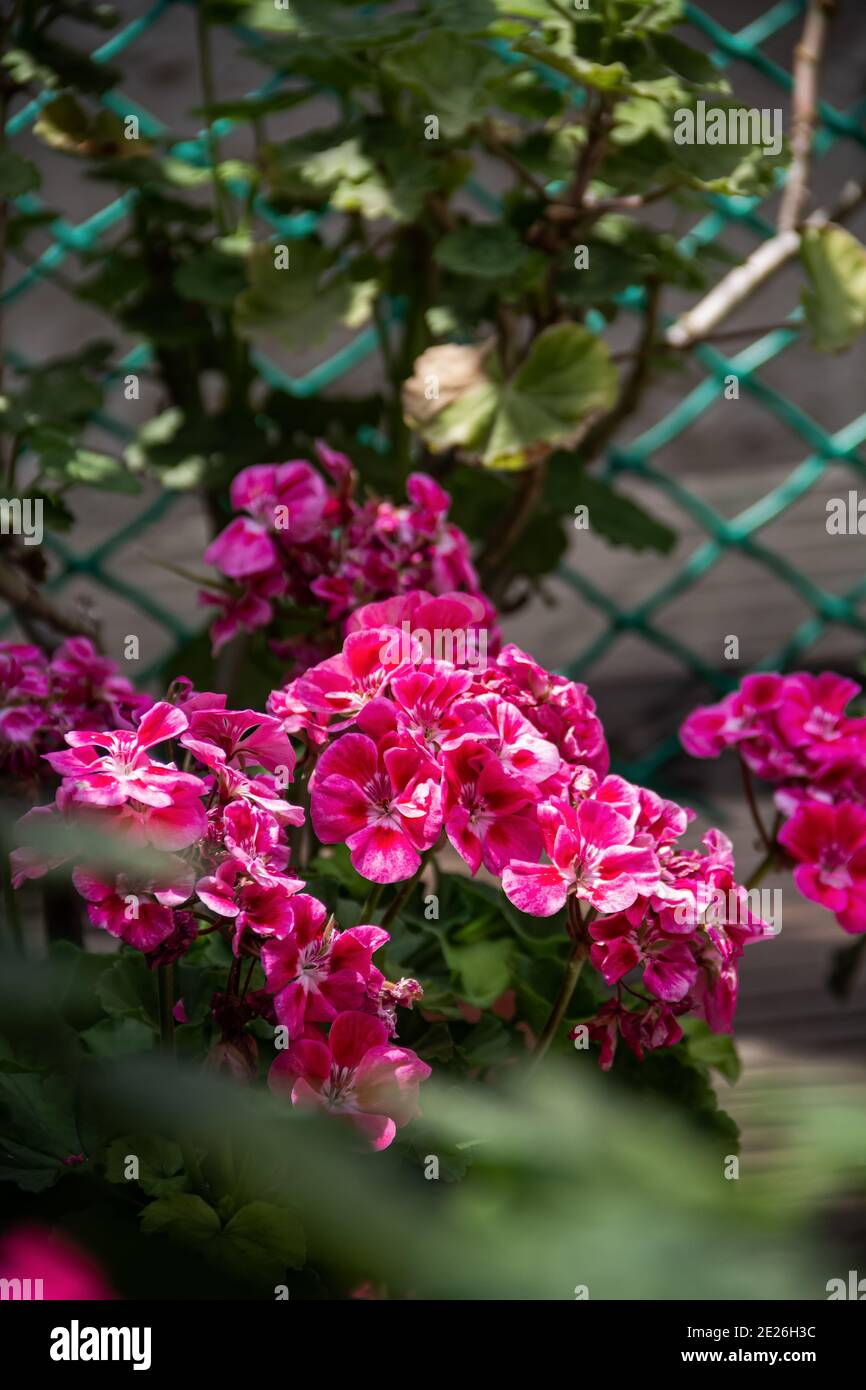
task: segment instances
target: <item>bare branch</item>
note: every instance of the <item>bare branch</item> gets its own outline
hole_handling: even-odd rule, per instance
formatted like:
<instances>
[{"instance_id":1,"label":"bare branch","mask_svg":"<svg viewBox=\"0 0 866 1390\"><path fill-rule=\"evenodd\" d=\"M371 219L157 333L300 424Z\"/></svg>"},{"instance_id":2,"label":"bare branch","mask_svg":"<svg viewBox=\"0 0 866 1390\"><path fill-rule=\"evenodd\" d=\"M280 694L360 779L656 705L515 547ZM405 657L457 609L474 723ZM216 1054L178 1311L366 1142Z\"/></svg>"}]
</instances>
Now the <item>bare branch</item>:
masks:
<instances>
[{"instance_id":1,"label":"bare branch","mask_svg":"<svg viewBox=\"0 0 866 1390\"><path fill-rule=\"evenodd\" d=\"M54 632L69 636L87 636L99 647L99 627L92 617L81 608L68 606L54 600L20 570L4 559L0 559L0 597L6 600L14 611L28 618L44 624Z\"/></svg>"},{"instance_id":2,"label":"bare branch","mask_svg":"<svg viewBox=\"0 0 866 1390\"><path fill-rule=\"evenodd\" d=\"M780 233L792 230L800 224L808 202L812 147L817 118L819 73L830 19L835 7L835 0L810 0L801 39L794 53L791 146L792 158L778 216L777 228Z\"/></svg>"},{"instance_id":3,"label":"bare branch","mask_svg":"<svg viewBox=\"0 0 866 1390\"><path fill-rule=\"evenodd\" d=\"M789 229L765 241L740 265L731 270L708 294L667 329L664 339L668 347L682 349L708 337L722 320L726 318L799 252L800 231ZM819 210L807 219L807 226L818 227L842 220L858 208L866 199L866 185L850 184L843 192L839 204L831 211Z\"/></svg>"},{"instance_id":4,"label":"bare branch","mask_svg":"<svg viewBox=\"0 0 866 1390\"><path fill-rule=\"evenodd\" d=\"M592 210L595 214L600 215L608 212L637 210L674 193L680 185L673 183L668 183L642 194L633 194L601 199L596 198L588 193L585 200L585 207Z\"/></svg>"},{"instance_id":5,"label":"bare branch","mask_svg":"<svg viewBox=\"0 0 866 1390\"><path fill-rule=\"evenodd\" d=\"M651 375L653 355L657 348L656 337L660 310L661 286L659 281L652 279L647 282L643 321L639 340L633 354L634 360L615 404L611 410L591 426L579 447L580 454L587 462L597 456L624 420L637 409Z\"/></svg>"},{"instance_id":6,"label":"bare branch","mask_svg":"<svg viewBox=\"0 0 866 1390\"><path fill-rule=\"evenodd\" d=\"M506 143L501 139L496 131L494 122L488 118L480 128L481 138L493 154L509 166L523 183L527 185L541 200L546 202L548 198L544 185L527 169L523 165Z\"/></svg>"},{"instance_id":7,"label":"bare branch","mask_svg":"<svg viewBox=\"0 0 866 1390\"><path fill-rule=\"evenodd\" d=\"M512 505L495 537L491 534L486 551L479 559L478 566L487 590L494 601L505 587L507 580L507 563L510 553L528 525L543 494L546 472L545 460L541 460L525 469L520 476Z\"/></svg>"}]
</instances>

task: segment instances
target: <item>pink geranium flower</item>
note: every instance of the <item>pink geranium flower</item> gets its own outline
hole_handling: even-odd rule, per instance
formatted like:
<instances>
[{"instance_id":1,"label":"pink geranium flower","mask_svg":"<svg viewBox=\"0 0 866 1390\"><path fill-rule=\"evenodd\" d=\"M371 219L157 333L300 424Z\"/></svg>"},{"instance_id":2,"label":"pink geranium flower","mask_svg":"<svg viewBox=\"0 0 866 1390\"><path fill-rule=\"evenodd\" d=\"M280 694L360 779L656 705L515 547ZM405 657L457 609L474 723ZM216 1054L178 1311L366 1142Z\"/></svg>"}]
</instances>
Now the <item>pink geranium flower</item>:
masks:
<instances>
[{"instance_id":1,"label":"pink geranium flower","mask_svg":"<svg viewBox=\"0 0 866 1390\"><path fill-rule=\"evenodd\" d=\"M227 804L222 813L222 838L230 860L235 863L241 872L263 887L283 886L293 890L295 880L285 874L289 858L289 851L279 823L268 811L245 799L239 799Z\"/></svg>"},{"instance_id":2,"label":"pink geranium flower","mask_svg":"<svg viewBox=\"0 0 866 1390\"><path fill-rule=\"evenodd\" d=\"M352 1011L339 1014L332 1023L327 1041L305 1037L277 1055L269 1074L269 1085L277 1092L290 1093L293 1104L307 1105L346 1117L363 1133L374 1150L388 1148L398 1129L406 1125L418 1112L418 1085L431 1074L431 1068L408 1049L390 1044L386 1024L368 1014Z\"/></svg>"},{"instance_id":3,"label":"pink geranium flower","mask_svg":"<svg viewBox=\"0 0 866 1390\"><path fill-rule=\"evenodd\" d=\"M206 817L200 798L205 788L200 778L180 771L172 764L158 763L149 756L147 749L176 737L188 727L185 714L163 701L144 714L135 733L112 733L73 731L65 735L71 751L44 755L53 768L63 776L70 799L88 806L128 809L128 819L153 844L169 850L185 848L206 831ZM96 749L108 750L102 756Z\"/></svg>"},{"instance_id":4,"label":"pink geranium flower","mask_svg":"<svg viewBox=\"0 0 866 1390\"><path fill-rule=\"evenodd\" d=\"M221 801L226 805L235 802L242 802L269 813L280 826L302 825L305 818L304 808L290 804L284 797L282 783L270 774L262 773L252 777L227 765L223 764L215 766L215 780L218 787Z\"/></svg>"},{"instance_id":5,"label":"pink geranium flower","mask_svg":"<svg viewBox=\"0 0 866 1390\"><path fill-rule=\"evenodd\" d=\"M276 569L279 561L277 548L265 525L245 517L236 517L208 547L204 554L204 561L231 579L241 580Z\"/></svg>"},{"instance_id":6,"label":"pink geranium flower","mask_svg":"<svg viewBox=\"0 0 866 1390\"><path fill-rule=\"evenodd\" d=\"M291 896L304 886L303 880L282 877L262 883L247 877L236 859L227 859L218 868L215 874L203 876L195 885L196 896L205 906L218 915L235 921L233 944L234 953L239 955L245 931L250 930L260 937L267 937L291 929L292 919Z\"/></svg>"},{"instance_id":7,"label":"pink geranium flower","mask_svg":"<svg viewBox=\"0 0 866 1390\"><path fill-rule=\"evenodd\" d=\"M801 805L779 832L779 840L798 863L794 871L795 884L803 896L833 912L844 930L853 933L866 932L866 809L847 801L834 806L814 802Z\"/></svg>"},{"instance_id":8,"label":"pink geranium flower","mask_svg":"<svg viewBox=\"0 0 866 1390\"><path fill-rule=\"evenodd\" d=\"M215 654L241 632L253 632L271 622L275 613L271 599L285 592L285 582L278 569L254 575L240 592L225 593L199 592L198 603L204 607L213 607L220 611L211 628L212 645Z\"/></svg>"},{"instance_id":9,"label":"pink geranium flower","mask_svg":"<svg viewBox=\"0 0 866 1390\"><path fill-rule=\"evenodd\" d=\"M176 856L169 856L164 864L159 883L121 874L109 879L99 872L80 866L75 868L72 877L75 887L88 904L88 917L93 924L142 952L151 952L171 936L175 928L175 916L171 909L186 901L192 892L194 877L192 869Z\"/></svg>"},{"instance_id":10,"label":"pink geranium flower","mask_svg":"<svg viewBox=\"0 0 866 1390\"><path fill-rule=\"evenodd\" d=\"M506 771L497 757L483 744L470 740L451 750L444 756L444 824L449 840L474 873L483 865L497 875L518 854L541 854L542 841L536 818L535 807L536 794L530 784Z\"/></svg>"},{"instance_id":11,"label":"pink geranium flower","mask_svg":"<svg viewBox=\"0 0 866 1390\"><path fill-rule=\"evenodd\" d=\"M590 951L591 961L609 985L615 984L637 966L644 966L643 983L657 998L670 1003L684 999L696 982L698 970L694 955L685 941L667 937L651 914L647 914L644 903L634 909L593 921L588 930L593 942Z\"/></svg>"},{"instance_id":12,"label":"pink geranium flower","mask_svg":"<svg viewBox=\"0 0 866 1390\"><path fill-rule=\"evenodd\" d=\"M231 484L231 503L236 510L246 512L277 532L281 539L292 542L308 542L319 530L328 499L327 487L317 471L304 460L295 460L279 465L255 465L239 472Z\"/></svg>"},{"instance_id":13,"label":"pink geranium flower","mask_svg":"<svg viewBox=\"0 0 866 1390\"><path fill-rule=\"evenodd\" d=\"M455 709L456 704L472 687L472 677L469 672L457 670L447 663L431 661L403 676L393 677L391 681L392 710L395 726L406 731L429 751L436 754L440 748L489 731L489 722L478 714L473 717L465 702Z\"/></svg>"},{"instance_id":14,"label":"pink geranium flower","mask_svg":"<svg viewBox=\"0 0 866 1390\"><path fill-rule=\"evenodd\" d=\"M608 771L609 755L601 723L596 714L595 705L585 686L546 670L514 644L508 644L497 657L496 664L488 673L489 684L523 712L544 737L555 745L566 760L573 764L584 764L602 778Z\"/></svg>"},{"instance_id":15,"label":"pink geranium flower","mask_svg":"<svg viewBox=\"0 0 866 1390\"><path fill-rule=\"evenodd\" d=\"M434 762L420 753L416 745L385 738L379 746L365 734L347 733L330 745L320 758L311 783L311 817L316 834L322 843L347 843L354 867L366 878L376 883L392 883L411 877L420 866L420 853L432 846L439 837L442 822L438 768Z\"/></svg>"},{"instance_id":16,"label":"pink geranium flower","mask_svg":"<svg viewBox=\"0 0 866 1390\"><path fill-rule=\"evenodd\" d=\"M527 718L512 704L493 693L487 693L466 701L459 708L459 719L469 721L476 737L484 742L497 756L505 770L534 784L542 783L557 773L561 760L556 746L541 736ZM446 738L445 747L450 746Z\"/></svg>"},{"instance_id":17,"label":"pink geranium flower","mask_svg":"<svg viewBox=\"0 0 866 1390\"><path fill-rule=\"evenodd\" d=\"M582 1027L586 1026L591 1041L600 1043L599 1065L603 1071L609 1070L613 1063L618 1041L621 1036L638 1060L644 1061L645 1051L674 1045L682 1039L683 1031L676 1016L688 1006L682 1004L673 1006L660 1001L640 1010L628 1010L619 1000L613 999L603 1004L594 1017L585 1025L577 1024L569 1036L574 1039Z\"/></svg>"},{"instance_id":18,"label":"pink geranium flower","mask_svg":"<svg viewBox=\"0 0 866 1390\"><path fill-rule=\"evenodd\" d=\"M189 713L189 727L180 737L181 746L189 749L205 765L213 769L226 763L240 767L259 766L271 772L283 768L286 781L290 781L295 763L295 754L287 734L277 718L250 710L231 711L220 708L195 710Z\"/></svg>"},{"instance_id":19,"label":"pink geranium flower","mask_svg":"<svg viewBox=\"0 0 866 1390\"><path fill-rule=\"evenodd\" d=\"M296 680L273 692L269 695L267 704L268 712L281 721L283 729L289 734L303 734L314 746L320 746L327 742L330 714L311 710L298 689L298 681Z\"/></svg>"},{"instance_id":20,"label":"pink geranium flower","mask_svg":"<svg viewBox=\"0 0 866 1390\"><path fill-rule=\"evenodd\" d=\"M832 672L824 672L816 676L804 672L787 677L784 682L784 696L776 713L776 723L787 745L794 749L808 748L810 760L820 761L824 752L839 740L855 732L861 735L866 727L866 721L846 718L844 712L851 700L860 693L860 687L855 681L844 678Z\"/></svg>"},{"instance_id":21,"label":"pink geranium flower","mask_svg":"<svg viewBox=\"0 0 866 1390\"><path fill-rule=\"evenodd\" d=\"M290 900L291 925L264 945L261 956L268 991L273 994L276 1015L280 1023L287 1027L291 1038L300 1036L306 1023L331 1021L341 1011L359 1009L364 999L372 965L372 954L389 939L388 933L375 926L359 926L342 933L326 923L326 909L319 901L305 894L300 894Z\"/></svg>"},{"instance_id":22,"label":"pink geranium flower","mask_svg":"<svg viewBox=\"0 0 866 1390\"><path fill-rule=\"evenodd\" d=\"M400 660L401 634L390 628L381 627L351 633L346 639L341 653L315 666L296 682L297 695L313 710L322 714L342 716L341 728L353 721L365 706L382 695L389 681L403 670L411 670L411 658L420 659L420 649L409 645L408 650L410 660L405 662ZM391 659L391 651L397 651L396 661Z\"/></svg>"},{"instance_id":23,"label":"pink geranium flower","mask_svg":"<svg viewBox=\"0 0 866 1390\"><path fill-rule=\"evenodd\" d=\"M659 881L659 862L652 848L635 835L635 826L618 811L590 797L574 808L562 802L549 802L538 807L538 815L550 864L544 865L515 860L503 875L503 887L510 901L522 911L538 916L549 916L560 910L571 891L602 913L620 912L630 907L639 896L650 896Z\"/></svg>"}]
</instances>

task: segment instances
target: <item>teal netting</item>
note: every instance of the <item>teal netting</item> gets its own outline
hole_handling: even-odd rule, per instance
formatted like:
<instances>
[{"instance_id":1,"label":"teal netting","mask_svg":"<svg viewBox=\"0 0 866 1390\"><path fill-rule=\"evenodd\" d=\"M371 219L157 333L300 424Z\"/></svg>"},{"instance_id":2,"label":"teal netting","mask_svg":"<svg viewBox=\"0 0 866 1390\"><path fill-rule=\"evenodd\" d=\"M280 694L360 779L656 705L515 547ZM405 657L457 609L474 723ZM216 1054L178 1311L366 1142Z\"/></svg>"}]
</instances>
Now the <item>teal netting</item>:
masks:
<instances>
[{"instance_id":1,"label":"teal netting","mask_svg":"<svg viewBox=\"0 0 866 1390\"><path fill-rule=\"evenodd\" d=\"M856 451L866 438L866 414L832 435L759 377L760 370L793 343L797 335L783 328L767 334L730 358L706 343L691 350L707 374L662 420L627 446L610 449L604 464L608 475L631 475L670 500L704 531L706 537L677 572L633 607L623 609L582 572L566 567L562 577L603 617L603 629L568 666L569 675L583 678L624 634L634 635L658 647L719 693L734 683L663 626L664 608L703 578L728 551L739 551L790 586L811 612L759 665L775 669L801 659L832 623L866 632L866 619L859 607L866 594L866 579L840 595L825 590L759 539L760 532L817 485L828 467L842 462L862 477L866 467ZM776 487L733 518L727 518L653 462L658 452L690 427L721 396L728 375L735 373L743 390L808 448L808 456ZM160 624L176 643L193 636L185 622L143 590L109 571L109 561L133 539L160 522L177 502L177 495L166 491L129 523L84 555L53 534L45 539L61 563L50 587L59 589L80 574L125 599ZM731 33L695 5L687 5L687 20L711 41L713 60L721 70L734 61L748 63L782 92L791 90L792 76L762 51L769 38L800 20L807 0L782 0L738 33ZM135 191L125 193L76 226L61 216L50 223L51 244L3 294L2 305L10 305L59 268L70 254L93 250L107 232L126 217ZM294 378L260 353L255 360L262 377L273 387L297 398L321 392L379 349L377 333L372 327L300 378ZM682 239L681 248L690 253L717 240L734 223L759 240L774 235L774 228L761 216L761 199L709 195L705 217ZM866 102L844 113L822 100L815 144L819 155L840 139L866 146ZM158 0L143 16L128 25L93 53L95 61L109 63L161 20L176 0ZM281 216L261 197L254 206L280 239L301 239L319 225L320 215ZM121 116L136 115L145 138L165 137L166 129L158 119L115 88L102 95L103 105ZM172 156L194 167L207 167L209 145L206 131L172 146ZM678 748L672 737L627 771L636 778L651 779ZM133 348L112 371L106 385L119 384L128 372L147 372L150 352L144 345ZM11 138L31 125L53 94L45 92L21 110L6 124ZM120 439L129 438L128 427L108 414L97 422ZM38 213L44 205L32 193L14 200L21 212ZM625 309L640 310L643 292L636 287L620 298ZM231 133L232 121L215 121L214 132L221 138ZM278 74L255 94L267 95L284 80ZM482 187L473 190L480 203L495 203ZM598 315L589 327L601 330L604 321Z\"/></svg>"}]
</instances>

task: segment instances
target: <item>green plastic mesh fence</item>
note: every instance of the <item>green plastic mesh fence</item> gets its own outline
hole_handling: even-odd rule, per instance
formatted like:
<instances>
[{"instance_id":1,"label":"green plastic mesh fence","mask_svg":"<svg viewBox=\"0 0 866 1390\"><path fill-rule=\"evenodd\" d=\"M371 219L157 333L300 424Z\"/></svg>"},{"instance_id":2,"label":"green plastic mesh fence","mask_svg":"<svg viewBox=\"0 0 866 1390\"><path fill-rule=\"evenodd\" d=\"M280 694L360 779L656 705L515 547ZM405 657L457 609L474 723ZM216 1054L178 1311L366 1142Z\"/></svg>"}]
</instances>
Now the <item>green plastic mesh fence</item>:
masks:
<instances>
[{"instance_id":1,"label":"green plastic mesh fence","mask_svg":"<svg viewBox=\"0 0 866 1390\"><path fill-rule=\"evenodd\" d=\"M818 485L827 467L845 463L860 477L866 469L856 450L866 439L866 414L832 434L760 378L761 369L789 347L797 335L782 328L766 334L730 358L707 344L692 348L693 359L706 371L705 379L656 424L626 446L609 450L604 466L608 475L631 475L678 507L706 536L676 573L630 608L618 604L572 563L561 576L601 617L603 627L568 666L568 674L586 680L596 663L625 635L636 636L662 650L720 694L737 680L712 666L664 624L666 608L705 577L727 553L736 550L789 586L806 606L810 616L785 635L779 646L757 664L778 669L802 659L830 625L838 624L866 634L866 618L859 608L866 595L866 579L840 594L828 591L759 539L762 530ZM735 374L745 392L808 449L808 455L777 486L732 518L726 518L656 462L657 454L686 431L720 398L728 375ZM60 563L50 585L57 590L81 574L118 595L161 625L172 641L180 644L194 635L186 623L146 591L109 570L109 561L133 539L149 532L177 503L177 494L164 492L131 521L84 554L52 534L46 540ZM722 69L732 62L746 62L778 90L790 91L792 76L763 52L768 40L800 19L807 0L781 0L739 33L731 33L695 5L687 5L687 20L711 42L713 61ZM71 254L94 250L108 231L126 217L135 191L126 193L75 226L61 216L50 223L51 244L1 296L4 306L15 302L58 269ZM302 377L293 379L267 357L257 355L257 368L271 386L295 397L317 394L379 350L376 332L370 328ZM717 241L735 223L757 241L773 236L774 228L762 217L760 199L710 195L705 215L680 243L686 252ZM844 113L821 101L815 148L819 155L840 139L866 147L866 102ZM93 53L94 60L109 63L160 22L176 0L160 0ZM320 222L317 213L282 218L261 198L255 207L281 240L307 237ZM136 114L144 137L164 137L165 129L155 116L114 88L101 97L105 106L122 116ZM672 736L624 770L641 781L653 780L678 747ZM196 168L208 165L208 144L205 134L173 146L172 156ZM127 352L106 383L119 385L127 372L146 372L150 361L146 345ZM25 131L51 97L46 91L20 111L6 124L9 139ZM97 423L122 440L130 431L117 417L102 416ZM624 309L639 310L643 292L638 286L620 297ZM33 194L14 199L21 212L36 213L43 206ZM230 134L233 122L221 119L214 127L220 137ZM258 93L267 95L284 79L275 76ZM480 203L494 202L482 187L474 187ZM599 331L605 324L599 315L589 326Z\"/></svg>"}]
</instances>

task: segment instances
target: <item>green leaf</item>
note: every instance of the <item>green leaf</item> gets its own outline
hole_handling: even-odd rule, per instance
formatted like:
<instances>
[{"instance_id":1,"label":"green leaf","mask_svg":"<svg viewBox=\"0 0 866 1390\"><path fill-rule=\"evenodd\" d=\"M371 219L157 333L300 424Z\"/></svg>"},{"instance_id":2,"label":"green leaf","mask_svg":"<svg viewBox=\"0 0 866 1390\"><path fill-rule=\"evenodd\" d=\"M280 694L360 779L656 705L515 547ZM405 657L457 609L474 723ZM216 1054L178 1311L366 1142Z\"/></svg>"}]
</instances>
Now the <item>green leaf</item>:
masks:
<instances>
[{"instance_id":1,"label":"green leaf","mask_svg":"<svg viewBox=\"0 0 866 1390\"><path fill-rule=\"evenodd\" d=\"M5 199L19 196L33 191L40 186L40 177L38 169L31 161L8 149L1 149L0 154L0 198Z\"/></svg>"},{"instance_id":2,"label":"green leaf","mask_svg":"<svg viewBox=\"0 0 866 1390\"><path fill-rule=\"evenodd\" d=\"M535 38L529 37L518 40L513 47L528 57L558 72L573 82L606 92L628 87L628 71L622 63L604 64L591 61L578 55L554 49Z\"/></svg>"},{"instance_id":3,"label":"green leaf","mask_svg":"<svg viewBox=\"0 0 866 1390\"><path fill-rule=\"evenodd\" d=\"M404 386L404 409L409 423L414 425L434 451L457 447L491 467L520 468L555 444L577 439L584 420L614 403L618 378L604 343L579 324L559 324L545 330L534 341L525 360L510 379L504 379L496 357L486 361L483 349L448 346L431 348L416 361L414 377ZM427 401L427 385L431 375L445 383L438 402Z\"/></svg>"},{"instance_id":4,"label":"green leaf","mask_svg":"<svg viewBox=\"0 0 866 1390\"><path fill-rule=\"evenodd\" d=\"M83 950L70 942L60 941L52 944L49 957L54 985L53 993L63 1019L76 1029L88 1029L105 1017L95 990L104 972L112 968L115 958L109 955L97 955Z\"/></svg>"},{"instance_id":5,"label":"green leaf","mask_svg":"<svg viewBox=\"0 0 866 1390\"><path fill-rule=\"evenodd\" d=\"M87 54L48 35L45 17L40 16L39 24L30 23L19 39L21 47L7 52L1 60L17 84L24 85L34 82L48 89L74 88L81 92L103 93L120 82L121 75L117 69L95 61Z\"/></svg>"},{"instance_id":6,"label":"green leaf","mask_svg":"<svg viewBox=\"0 0 866 1390\"><path fill-rule=\"evenodd\" d=\"M684 1118L695 1127L711 1134L722 1141L725 1153L737 1153L739 1133L736 1123L719 1105L707 1064L693 1055L688 1044L684 1040L676 1045L647 1052L643 1061L639 1061L627 1047L618 1046L611 1074L627 1082L639 1093L661 1096L669 1106L676 1106Z\"/></svg>"},{"instance_id":7,"label":"green leaf","mask_svg":"<svg viewBox=\"0 0 866 1390\"><path fill-rule=\"evenodd\" d=\"M486 279L505 279L515 274L528 260L529 253L513 229L505 224L478 224L462 227L444 236L434 249L434 258L441 266L455 274Z\"/></svg>"},{"instance_id":8,"label":"green leaf","mask_svg":"<svg viewBox=\"0 0 866 1390\"><path fill-rule=\"evenodd\" d=\"M105 1158L106 1176L109 1182L116 1183L132 1182L126 1175L129 1157L138 1159L138 1184L147 1195L157 1198L166 1198L183 1192L188 1185L188 1179L183 1170L183 1158L181 1150L176 1143L156 1136L124 1136L114 1140L107 1148Z\"/></svg>"},{"instance_id":9,"label":"green leaf","mask_svg":"<svg viewBox=\"0 0 866 1390\"><path fill-rule=\"evenodd\" d=\"M486 98L496 85L508 76L508 69L486 49L467 40L438 30L389 50L382 61L382 68L395 82L420 94L429 103L429 114L438 117L440 135L447 140L459 138L483 116Z\"/></svg>"},{"instance_id":10,"label":"green leaf","mask_svg":"<svg viewBox=\"0 0 866 1390\"><path fill-rule=\"evenodd\" d=\"M99 158L139 159L150 154L151 146L144 139L126 139L124 121L112 111L100 109L95 115L88 111L71 94L64 94L43 107L33 127L34 134L51 148L74 155Z\"/></svg>"},{"instance_id":11,"label":"green leaf","mask_svg":"<svg viewBox=\"0 0 866 1390\"><path fill-rule=\"evenodd\" d=\"M311 94L305 87L294 91L278 91L267 96L255 95L249 97L215 102L207 107L200 106L193 109L193 114L206 117L213 121L224 119L235 121L254 120L266 115L286 110L310 100Z\"/></svg>"},{"instance_id":12,"label":"green leaf","mask_svg":"<svg viewBox=\"0 0 866 1390\"><path fill-rule=\"evenodd\" d=\"M801 234L800 253L811 288L803 293L803 303L814 346L820 352L840 352L850 347L866 327L866 248L850 233L841 227L831 224L820 228L806 226Z\"/></svg>"},{"instance_id":13,"label":"green leaf","mask_svg":"<svg viewBox=\"0 0 866 1390\"><path fill-rule=\"evenodd\" d=\"M136 494L141 491L141 484L121 461L89 449L77 448L71 459L66 463L64 471L68 480L74 483L86 484L117 493Z\"/></svg>"},{"instance_id":14,"label":"green leaf","mask_svg":"<svg viewBox=\"0 0 866 1390\"><path fill-rule=\"evenodd\" d=\"M731 1083L736 1082L741 1072L741 1063L733 1038L730 1034L718 1034L713 1032L704 1020L691 1017L684 1020L682 1024L691 1057L716 1070Z\"/></svg>"},{"instance_id":15,"label":"green leaf","mask_svg":"<svg viewBox=\"0 0 866 1390\"><path fill-rule=\"evenodd\" d=\"M216 1211L199 1196L189 1193L178 1193L157 1199L145 1208L141 1216L141 1229L146 1234L164 1235L180 1243L206 1248L220 1236L220 1221Z\"/></svg>"},{"instance_id":16,"label":"green leaf","mask_svg":"<svg viewBox=\"0 0 866 1390\"><path fill-rule=\"evenodd\" d=\"M284 143L268 152L265 163L266 176L275 196L329 204L341 212L358 213L371 220L387 217L400 221L412 220L420 214L426 197L455 175L454 160L418 159L417 143L399 128L366 127L361 135L345 136L345 127L334 127Z\"/></svg>"},{"instance_id":17,"label":"green leaf","mask_svg":"<svg viewBox=\"0 0 866 1390\"><path fill-rule=\"evenodd\" d=\"M183 298L222 308L229 308L247 284L243 266L237 259L220 253L211 247L185 261L175 273L173 283Z\"/></svg>"},{"instance_id":18,"label":"green leaf","mask_svg":"<svg viewBox=\"0 0 866 1390\"><path fill-rule=\"evenodd\" d=\"M364 901L370 890L370 885L354 868L351 863L350 852L346 845L339 844L333 846L327 856L320 854L311 861L310 870L319 877L335 881L348 892L350 896L360 902Z\"/></svg>"},{"instance_id":19,"label":"green leaf","mask_svg":"<svg viewBox=\"0 0 866 1390\"><path fill-rule=\"evenodd\" d=\"M655 35L651 41L652 49L668 68L687 81L705 89L724 85L724 81L719 70L708 55L684 43L673 35L667 33Z\"/></svg>"},{"instance_id":20,"label":"green leaf","mask_svg":"<svg viewBox=\"0 0 866 1390\"><path fill-rule=\"evenodd\" d=\"M370 282L355 284L343 272L334 269L331 253L307 240L291 244L288 268L277 269L273 247L258 247L246 262L248 287L236 301L235 320L238 331L244 338L271 337L288 347L311 346L323 341L340 322L356 328L369 317L370 305L375 288Z\"/></svg>"},{"instance_id":21,"label":"green leaf","mask_svg":"<svg viewBox=\"0 0 866 1390\"><path fill-rule=\"evenodd\" d=\"M155 1030L159 1029L155 978L142 955L136 951L123 952L97 983L96 991L104 1009L109 1015L135 1018Z\"/></svg>"},{"instance_id":22,"label":"green leaf","mask_svg":"<svg viewBox=\"0 0 866 1390\"><path fill-rule=\"evenodd\" d=\"M456 988L459 995L466 1003L485 1009L495 1002L511 983L511 973L508 962L513 950L513 944L507 937L496 940L481 940L465 945L456 945L443 938L442 947L449 966L457 981Z\"/></svg>"},{"instance_id":23,"label":"green leaf","mask_svg":"<svg viewBox=\"0 0 866 1390\"><path fill-rule=\"evenodd\" d=\"M491 1015L485 1014L458 1046L457 1050L465 1065L472 1068L494 1066L507 1060L513 1051L512 1036L502 1021Z\"/></svg>"},{"instance_id":24,"label":"green leaf","mask_svg":"<svg viewBox=\"0 0 866 1390\"><path fill-rule=\"evenodd\" d=\"M60 422L82 422L103 403L103 391L102 386L92 379L90 373L102 367L103 361L90 362L82 359L58 359L29 372L26 387L17 397L15 404L22 413L31 417L31 426L41 420L45 420L56 426Z\"/></svg>"},{"instance_id":25,"label":"green leaf","mask_svg":"<svg viewBox=\"0 0 866 1390\"><path fill-rule=\"evenodd\" d=\"M616 144L633 144L649 135L657 135L661 140L666 140L672 131L668 115L664 108L658 101L646 96L635 96L617 103L614 109L614 126L610 136Z\"/></svg>"},{"instance_id":26,"label":"green leaf","mask_svg":"<svg viewBox=\"0 0 866 1390\"><path fill-rule=\"evenodd\" d=\"M11 1074L0 1070L0 1181L13 1181L26 1192L41 1192L53 1185L66 1170L62 1159L81 1150L81 1144L72 1115L73 1091L66 1077L44 1077L30 1073Z\"/></svg>"},{"instance_id":27,"label":"green leaf","mask_svg":"<svg viewBox=\"0 0 866 1390\"><path fill-rule=\"evenodd\" d=\"M149 1052L153 1045L153 1031L140 1020L130 1017L105 1018L80 1033L82 1040L93 1055L108 1058L136 1055Z\"/></svg>"},{"instance_id":28,"label":"green leaf","mask_svg":"<svg viewBox=\"0 0 866 1390\"><path fill-rule=\"evenodd\" d=\"M288 1268L301 1268L305 1258L305 1243L303 1231L297 1218L285 1208L257 1200L240 1208L222 1229L219 1214L198 1195L187 1193L178 1193L159 1198L144 1209L141 1218L141 1229L146 1234L164 1235L177 1242L198 1248L210 1259L227 1268L234 1276L256 1284L274 1283Z\"/></svg>"},{"instance_id":29,"label":"green leaf","mask_svg":"<svg viewBox=\"0 0 866 1390\"><path fill-rule=\"evenodd\" d=\"M116 251L101 254L97 273L78 287L79 297L116 312L125 301L147 289L150 277L144 261L136 257Z\"/></svg>"},{"instance_id":30,"label":"green leaf","mask_svg":"<svg viewBox=\"0 0 866 1390\"><path fill-rule=\"evenodd\" d=\"M629 497L616 491L605 482L581 474L574 485L575 505L585 505L588 510L590 527L613 545L623 545L636 551L651 550L663 554L669 554L676 542L676 533L666 524L655 518Z\"/></svg>"},{"instance_id":31,"label":"green leaf","mask_svg":"<svg viewBox=\"0 0 866 1390\"><path fill-rule=\"evenodd\" d=\"M303 1228L297 1217L285 1208L261 1201L255 1201L242 1207L226 1225L219 1243L219 1258L244 1278L264 1283L278 1281L287 1268L300 1269L307 1255Z\"/></svg>"},{"instance_id":32,"label":"green leaf","mask_svg":"<svg viewBox=\"0 0 866 1390\"><path fill-rule=\"evenodd\" d=\"M314 40L320 44L337 49L357 47L363 49L392 43L418 28L418 18L412 14L388 13L348 8L337 0L290 0L289 9L277 8L271 0L255 0L248 21L255 27L299 40ZM271 61L280 66L278 60L271 54Z\"/></svg>"}]
</instances>

